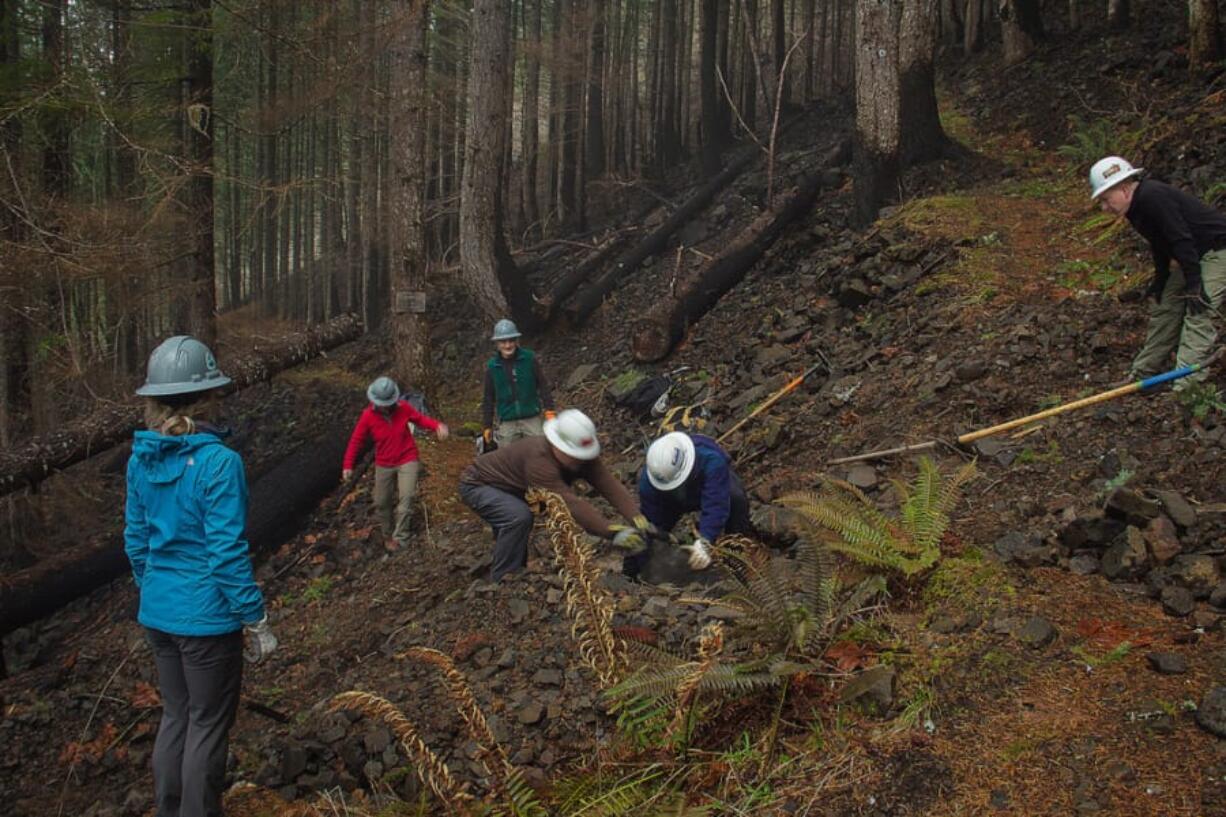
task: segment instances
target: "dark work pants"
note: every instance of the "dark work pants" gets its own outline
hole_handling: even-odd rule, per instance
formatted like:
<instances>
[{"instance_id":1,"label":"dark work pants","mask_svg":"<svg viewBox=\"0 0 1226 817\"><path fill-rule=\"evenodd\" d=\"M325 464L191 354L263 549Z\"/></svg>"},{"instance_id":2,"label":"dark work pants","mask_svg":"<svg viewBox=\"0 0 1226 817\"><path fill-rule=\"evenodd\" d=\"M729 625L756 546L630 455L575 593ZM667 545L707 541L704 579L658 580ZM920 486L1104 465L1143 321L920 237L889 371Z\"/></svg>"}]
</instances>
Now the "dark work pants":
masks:
<instances>
[{"instance_id":1,"label":"dark work pants","mask_svg":"<svg viewBox=\"0 0 1226 817\"><path fill-rule=\"evenodd\" d=\"M235 719L241 687L243 638L241 631L217 636L177 636L146 627L147 638L152 647L158 674L163 711L152 757L157 817L221 817L229 731Z\"/></svg>"},{"instance_id":2,"label":"dark work pants","mask_svg":"<svg viewBox=\"0 0 1226 817\"><path fill-rule=\"evenodd\" d=\"M743 485L736 474L730 474L730 513L720 534L738 534L753 535L754 531L751 520L748 498ZM692 506L674 500L670 494L664 494L662 505L662 515L660 519L651 520L662 532L669 533L684 514L691 512L701 512L701 507L696 505ZM623 575L636 579L648 561L650 549L623 558Z\"/></svg>"},{"instance_id":3,"label":"dark work pants","mask_svg":"<svg viewBox=\"0 0 1226 817\"><path fill-rule=\"evenodd\" d=\"M515 494L490 486L461 483L460 494L463 501L494 529L495 541L491 569L491 581L498 582L505 574L522 569L527 565L528 545L533 525L533 516L526 502Z\"/></svg>"}]
</instances>

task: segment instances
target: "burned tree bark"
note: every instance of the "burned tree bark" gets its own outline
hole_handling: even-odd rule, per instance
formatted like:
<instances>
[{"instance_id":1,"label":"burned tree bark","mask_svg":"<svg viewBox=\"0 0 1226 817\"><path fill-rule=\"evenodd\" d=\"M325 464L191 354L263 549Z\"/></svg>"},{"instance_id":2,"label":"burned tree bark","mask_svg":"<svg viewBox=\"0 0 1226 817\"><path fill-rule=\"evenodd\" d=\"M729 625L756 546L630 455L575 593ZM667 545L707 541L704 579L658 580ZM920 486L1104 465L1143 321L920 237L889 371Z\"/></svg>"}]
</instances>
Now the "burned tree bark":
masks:
<instances>
[{"instance_id":1,"label":"burned tree bark","mask_svg":"<svg viewBox=\"0 0 1226 817\"><path fill-rule=\"evenodd\" d=\"M1036 43L1044 37L1044 33L1038 0L1000 0L999 13L1002 23L1002 34L1005 62L1010 65L1018 63L1027 58L1034 50Z\"/></svg>"},{"instance_id":2,"label":"burned tree bark","mask_svg":"<svg viewBox=\"0 0 1226 817\"><path fill-rule=\"evenodd\" d=\"M598 269L615 253L624 247L634 234L631 230L617 234L610 238L592 254L573 269L557 281L545 295L537 298L534 308L543 323L548 323L554 318L559 304L563 302L573 293Z\"/></svg>"},{"instance_id":3,"label":"burned tree bark","mask_svg":"<svg viewBox=\"0 0 1226 817\"><path fill-rule=\"evenodd\" d=\"M905 0L900 27L900 56L899 75L901 106L900 119L906 126L902 131L901 159L905 165L939 158L947 152L951 144L941 125L935 90L935 57L940 13L937 0Z\"/></svg>"},{"instance_id":4,"label":"burned tree bark","mask_svg":"<svg viewBox=\"0 0 1226 817\"><path fill-rule=\"evenodd\" d=\"M296 530L297 525L339 481L341 459L348 440L348 426L329 429L327 433L302 445L251 487L246 534L253 557L286 541ZM0 578L0 636L38 620L130 570L121 536L112 536L101 542L58 554L24 570Z\"/></svg>"},{"instance_id":5,"label":"burned tree bark","mask_svg":"<svg viewBox=\"0 0 1226 817\"><path fill-rule=\"evenodd\" d=\"M717 194L759 157L758 151L754 149L746 152L732 162L720 173L700 188L663 223L637 245L632 248L588 288L578 293L570 306L565 309L569 321L577 325L586 320L603 302L604 298L646 259L661 252L667 245L672 235L709 204Z\"/></svg>"},{"instance_id":6,"label":"burned tree bark","mask_svg":"<svg viewBox=\"0 0 1226 817\"><path fill-rule=\"evenodd\" d=\"M703 265L678 286L672 296L658 302L636 325L632 338L632 352L636 360L643 362L657 361L666 356L684 335L687 328L708 312L722 296L738 283L789 224L809 209L823 188L837 183L838 174L825 170L808 175L774 208L761 213L718 257ZM823 163L826 168L846 162L851 154L851 142L843 141L828 153Z\"/></svg>"},{"instance_id":7,"label":"burned tree bark","mask_svg":"<svg viewBox=\"0 0 1226 817\"><path fill-rule=\"evenodd\" d=\"M1188 56L1192 70L1203 70L1216 63L1220 55L1219 17L1216 0L1189 0L1189 39Z\"/></svg>"},{"instance_id":8,"label":"burned tree bark","mask_svg":"<svg viewBox=\"0 0 1226 817\"><path fill-rule=\"evenodd\" d=\"M894 192L901 166L901 119L899 33L902 12L901 3L873 0L856 4L857 53L855 67L856 99L855 214L858 224L865 225L873 221L882 203Z\"/></svg>"},{"instance_id":9,"label":"burned tree bark","mask_svg":"<svg viewBox=\"0 0 1226 817\"><path fill-rule=\"evenodd\" d=\"M134 405L120 405L93 411L87 419L63 426L60 430L33 440L19 447L0 450L0 497L23 487L37 484L54 472L91 457L125 440L140 425L141 409ZM357 338L363 327L356 316L347 315L266 349L257 349L248 357L224 364L223 369L234 381L229 391L267 380L280 371L307 361L324 351Z\"/></svg>"}]
</instances>

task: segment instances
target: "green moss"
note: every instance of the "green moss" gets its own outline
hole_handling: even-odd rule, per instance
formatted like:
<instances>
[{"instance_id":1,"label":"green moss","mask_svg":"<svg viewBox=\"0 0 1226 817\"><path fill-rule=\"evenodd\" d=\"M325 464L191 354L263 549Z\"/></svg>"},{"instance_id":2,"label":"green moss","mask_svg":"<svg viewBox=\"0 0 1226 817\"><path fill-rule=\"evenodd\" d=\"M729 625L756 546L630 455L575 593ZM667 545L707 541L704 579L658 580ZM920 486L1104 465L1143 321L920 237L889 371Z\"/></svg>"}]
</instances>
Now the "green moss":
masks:
<instances>
[{"instance_id":1,"label":"green moss","mask_svg":"<svg viewBox=\"0 0 1226 817\"><path fill-rule=\"evenodd\" d=\"M984 561L981 554L976 552L970 557L969 552L957 557L945 557L929 575L922 597L927 607L952 606L968 611L996 606L1016 594L1016 589L1007 582L1007 575L1000 565L995 562Z\"/></svg>"}]
</instances>

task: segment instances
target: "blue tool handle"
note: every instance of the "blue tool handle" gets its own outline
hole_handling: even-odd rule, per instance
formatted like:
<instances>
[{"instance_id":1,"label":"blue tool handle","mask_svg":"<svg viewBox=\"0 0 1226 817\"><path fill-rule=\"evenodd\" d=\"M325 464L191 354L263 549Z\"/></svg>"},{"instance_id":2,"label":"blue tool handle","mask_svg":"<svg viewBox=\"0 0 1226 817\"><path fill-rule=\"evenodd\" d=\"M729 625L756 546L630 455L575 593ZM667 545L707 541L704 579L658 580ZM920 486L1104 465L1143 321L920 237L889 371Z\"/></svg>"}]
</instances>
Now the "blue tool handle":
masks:
<instances>
[{"instance_id":1,"label":"blue tool handle","mask_svg":"<svg viewBox=\"0 0 1226 817\"><path fill-rule=\"evenodd\" d=\"M1200 370L1201 366L1197 363L1196 365L1186 366L1144 379L1139 382L1139 388L1142 390L1150 388L1157 385L1184 377Z\"/></svg>"}]
</instances>

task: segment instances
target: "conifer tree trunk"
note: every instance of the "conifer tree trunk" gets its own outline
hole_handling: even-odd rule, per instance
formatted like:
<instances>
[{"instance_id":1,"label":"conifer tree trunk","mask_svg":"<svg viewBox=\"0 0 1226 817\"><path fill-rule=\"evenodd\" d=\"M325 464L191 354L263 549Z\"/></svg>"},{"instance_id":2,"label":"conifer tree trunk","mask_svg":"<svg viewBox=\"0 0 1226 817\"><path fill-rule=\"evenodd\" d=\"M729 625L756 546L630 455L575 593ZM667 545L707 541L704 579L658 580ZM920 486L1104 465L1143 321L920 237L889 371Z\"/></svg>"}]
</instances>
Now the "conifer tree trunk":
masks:
<instances>
[{"instance_id":1,"label":"conifer tree trunk","mask_svg":"<svg viewBox=\"0 0 1226 817\"><path fill-rule=\"evenodd\" d=\"M718 81L716 74L718 39L719 0L701 0L700 21L700 77L702 144L702 164L704 176L709 179L718 173L724 144L720 111Z\"/></svg>"},{"instance_id":2,"label":"conifer tree trunk","mask_svg":"<svg viewBox=\"0 0 1226 817\"><path fill-rule=\"evenodd\" d=\"M1130 0L1108 0L1108 26L1113 30L1124 30L1128 28L1130 24Z\"/></svg>"},{"instance_id":3,"label":"conifer tree trunk","mask_svg":"<svg viewBox=\"0 0 1226 817\"><path fill-rule=\"evenodd\" d=\"M503 0L475 0L471 18L471 56L468 101L470 107L461 190L460 235L461 278L475 304L491 321L510 313L525 328L536 323L531 310L531 293L510 255L503 232L502 170L508 127L504 95L507 89L505 73L509 63L506 33L509 23L509 5Z\"/></svg>"},{"instance_id":4,"label":"conifer tree trunk","mask_svg":"<svg viewBox=\"0 0 1226 817\"><path fill-rule=\"evenodd\" d=\"M1216 63L1220 55L1219 13L1216 0L1189 0L1189 42L1188 53L1190 65L1193 71L1205 69Z\"/></svg>"},{"instance_id":5,"label":"conifer tree trunk","mask_svg":"<svg viewBox=\"0 0 1226 817\"><path fill-rule=\"evenodd\" d=\"M982 48L984 40L983 31L983 7L985 0L966 0L964 20L964 51L967 55L976 53Z\"/></svg>"},{"instance_id":6,"label":"conifer tree trunk","mask_svg":"<svg viewBox=\"0 0 1226 817\"><path fill-rule=\"evenodd\" d=\"M866 225L874 220L881 205L894 191L901 165L901 118L899 32L902 14L901 4L892 0L866 0L856 4L856 136L854 149L855 215L859 224Z\"/></svg>"},{"instance_id":7,"label":"conifer tree trunk","mask_svg":"<svg viewBox=\"0 0 1226 817\"><path fill-rule=\"evenodd\" d=\"M44 192L54 197L61 197L67 193L71 178L71 160L69 150L69 130L64 111L55 106L43 105L41 116L41 130L45 141L42 151L42 178ZM42 38L43 60L49 66L55 77L59 78L65 72L64 13L66 0L43 0L42 5Z\"/></svg>"},{"instance_id":8,"label":"conifer tree trunk","mask_svg":"<svg viewBox=\"0 0 1226 817\"><path fill-rule=\"evenodd\" d=\"M426 259L423 208L425 158L425 131L421 126L427 107L427 65L425 45L428 0L398 0L395 6L394 35L390 49L393 78L391 90L392 196L390 204L391 226L392 309L390 317L397 375L402 384L425 382L428 371L427 343L428 335L425 308Z\"/></svg>"},{"instance_id":9,"label":"conifer tree trunk","mask_svg":"<svg viewBox=\"0 0 1226 817\"><path fill-rule=\"evenodd\" d=\"M539 137L540 83L540 50L542 42L542 6L545 0L524 0L524 8L528 18L526 33L529 39L526 57L523 98L523 116L521 136L522 169L521 195L525 226L539 236L540 226L540 212L538 198L537 179L539 168L538 158L540 141ZM527 11L530 2L531 12Z\"/></svg>"},{"instance_id":10,"label":"conifer tree trunk","mask_svg":"<svg viewBox=\"0 0 1226 817\"><path fill-rule=\"evenodd\" d=\"M191 0L188 17L189 57L187 66L188 106L186 111L188 163L192 174L187 191L188 205L187 209L192 227L192 255L190 276L189 329L191 334L211 347L216 342L216 288L214 270L213 115L213 29L211 0Z\"/></svg>"},{"instance_id":11,"label":"conifer tree trunk","mask_svg":"<svg viewBox=\"0 0 1226 817\"><path fill-rule=\"evenodd\" d=\"M786 38L785 9L783 0L771 0L771 19L772 35L771 70L770 74L772 82L777 82L784 63L787 46ZM785 76L781 92L781 101L777 104L782 104L789 99L789 82Z\"/></svg>"},{"instance_id":12,"label":"conifer tree trunk","mask_svg":"<svg viewBox=\"0 0 1226 817\"><path fill-rule=\"evenodd\" d=\"M1068 0L1068 7L1069 27L1070 31L1076 31L1080 29L1082 24L1081 17L1081 0Z\"/></svg>"},{"instance_id":13,"label":"conifer tree trunk","mask_svg":"<svg viewBox=\"0 0 1226 817\"><path fill-rule=\"evenodd\" d=\"M586 159L585 174L589 180L603 175L605 168L604 122L603 117L604 100L603 95L606 27L605 23L606 7L605 0L593 0L590 7L592 13L587 85L587 112L585 148Z\"/></svg>"},{"instance_id":14,"label":"conifer tree trunk","mask_svg":"<svg viewBox=\"0 0 1226 817\"><path fill-rule=\"evenodd\" d=\"M999 10L1002 26L1002 35L1004 47L1004 60L1007 65L1016 64L1026 59L1034 50L1036 44L1044 35L1039 6L1039 0L1001 0Z\"/></svg>"},{"instance_id":15,"label":"conifer tree trunk","mask_svg":"<svg viewBox=\"0 0 1226 817\"><path fill-rule=\"evenodd\" d=\"M937 0L904 0L902 18L900 25L900 56L899 75L901 104L900 121L906 124L902 131L901 161L908 165L937 158L944 154L950 143L941 126L935 91L935 58L939 9Z\"/></svg>"}]
</instances>

